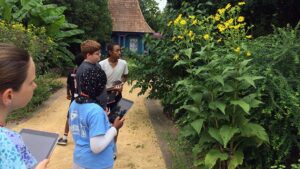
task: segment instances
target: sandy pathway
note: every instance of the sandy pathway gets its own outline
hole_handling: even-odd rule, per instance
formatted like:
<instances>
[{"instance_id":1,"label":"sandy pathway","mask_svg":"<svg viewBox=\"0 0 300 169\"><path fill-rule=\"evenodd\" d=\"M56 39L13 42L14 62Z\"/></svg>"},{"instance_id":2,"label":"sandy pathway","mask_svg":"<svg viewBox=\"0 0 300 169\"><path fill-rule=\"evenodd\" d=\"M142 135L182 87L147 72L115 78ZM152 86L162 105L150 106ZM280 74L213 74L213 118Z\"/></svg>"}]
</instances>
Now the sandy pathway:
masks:
<instances>
[{"instance_id":1,"label":"sandy pathway","mask_svg":"<svg viewBox=\"0 0 300 169\"><path fill-rule=\"evenodd\" d=\"M134 105L127 114L124 126L121 130L118 139L118 157L115 164L115 169L167 169L153 129L145 104L145 97L143 96L137 97L137 91L129 93L130 86L124 86L124 92L123 97L128 99L134 101ZM49 100L45 102L41 108L34 114L34 116L17 124L8 124L9 127L17 131L23 128L29 128L39 130L54 132L61 134L63 133L64 125L66 118L66 113L68 108L69 102L65 97L65 87L51 96ZM72 153L74 145L70 135L69 134L68 145L66 146L56 146L51 158L49 166L50 169L70 169L72 164Z\"/></svg>"}]
</instances>

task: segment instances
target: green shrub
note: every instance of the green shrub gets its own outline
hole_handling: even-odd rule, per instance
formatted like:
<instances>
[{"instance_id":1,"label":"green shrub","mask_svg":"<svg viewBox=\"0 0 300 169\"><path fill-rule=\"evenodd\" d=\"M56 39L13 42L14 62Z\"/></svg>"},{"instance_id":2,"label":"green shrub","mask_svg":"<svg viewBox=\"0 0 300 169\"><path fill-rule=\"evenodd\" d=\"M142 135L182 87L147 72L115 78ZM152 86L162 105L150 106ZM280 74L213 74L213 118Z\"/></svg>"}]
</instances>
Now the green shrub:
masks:
<instances>
[{"instance_id":1,"label":"green shrub","mask_svg":"<svg viewBox=\"0 0 300 169\"><path fill-rule=\"evenodd\" d=\"M8 116L7 121L21 120L22 119L26 117L29 117L42 103L50 97L50 95L60 88L61 88L63 84L59 81L57 80L58 76L53 74L48 74L50 73L38 76L36 80L35 81L37 85L37 87L34 92L34 94L31 101L29 102L27 106L21 109L15 111Z\"/></svg>"}]
</instances>

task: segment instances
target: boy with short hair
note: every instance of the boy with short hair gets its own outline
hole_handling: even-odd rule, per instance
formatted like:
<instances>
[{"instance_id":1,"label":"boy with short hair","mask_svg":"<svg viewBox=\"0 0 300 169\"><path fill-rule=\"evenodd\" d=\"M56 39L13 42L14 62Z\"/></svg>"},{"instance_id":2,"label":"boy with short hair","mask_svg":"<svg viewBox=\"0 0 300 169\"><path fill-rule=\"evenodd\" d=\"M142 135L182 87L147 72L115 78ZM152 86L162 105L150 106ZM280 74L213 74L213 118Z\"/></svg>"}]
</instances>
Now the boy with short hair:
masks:
<instances>
[{"instance_id":1,"label":"boy with short hair","mask_svg":"<svg viewBox=\"0 0 300 169\"><path fill-rule=\"evenodd\" d=\"M80 82L82 81L81 78L84 71L90 68L97 67L101 68L101 66L97 63L100 61L101 53L101 46L97 41L93 40L87 40L83 42L82 43L80 47L81 49L81 53L83 54L84 60L77 70L76 74L76 78L77 82L79 96L81 93ZM106 110L107 98L107 96L106 87L101 94L101 95L98 96L97 99L99 102L99 103L104 110Z\"/></svg>"}]
</instances>

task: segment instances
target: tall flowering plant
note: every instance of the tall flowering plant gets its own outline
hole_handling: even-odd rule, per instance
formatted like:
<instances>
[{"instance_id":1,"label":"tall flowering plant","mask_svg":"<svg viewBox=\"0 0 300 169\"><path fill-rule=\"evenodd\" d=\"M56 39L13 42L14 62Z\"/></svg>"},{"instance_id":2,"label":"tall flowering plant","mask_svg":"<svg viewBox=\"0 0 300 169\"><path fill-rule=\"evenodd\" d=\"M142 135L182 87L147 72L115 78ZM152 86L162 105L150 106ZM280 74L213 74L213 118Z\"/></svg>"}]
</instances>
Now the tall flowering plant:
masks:
<instances>
[{"instance_id":1,"label":"tall flowering plant","mask_svg":"<svg viewBox=\"0 0 300 169\"><path fill-rule=\"evenodd\" d=\"M240 167L247 168L250 164L245 163L245 159L254 158L250 155L252 150L256 149L261 145L269 142L269 138L264 128L260 125L251 121L251 113L255 111L262 103L260 97L260 90L256 85L259 80L264 78L255 73L252 66L251 51L249 51L245 42L253 37L247 33L250 28L246 25L244 17L240 15L240 11L245 2L240 2L234 6L228 4L223 8L218 9L214 15L208 16L184 16L180 13L177 18L169 22L168 26L173 28L172 37L171 41L175 44L173 48L174 54L172 58L175 62L174 69L181 68L185 68L187 75L188 76L176 83L176 90L181 92L173 99L173 103L182 103L181 107L176 110L176 113L184 113L178 123L183 126L182 137L193 143L193 154L195 158L194 165L198 168L203 168L234 169Z\"/></svg>"}]
</instances>

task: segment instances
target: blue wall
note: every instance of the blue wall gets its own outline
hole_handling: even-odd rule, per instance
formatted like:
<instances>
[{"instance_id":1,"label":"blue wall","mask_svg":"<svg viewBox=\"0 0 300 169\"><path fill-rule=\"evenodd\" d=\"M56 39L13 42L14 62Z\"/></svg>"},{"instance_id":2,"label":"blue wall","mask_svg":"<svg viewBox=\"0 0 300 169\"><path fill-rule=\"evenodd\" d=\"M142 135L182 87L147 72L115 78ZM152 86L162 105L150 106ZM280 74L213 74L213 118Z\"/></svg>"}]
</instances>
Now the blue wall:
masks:
<instances>
[{"instance_id":1,"label":"blue wall","mask_svg":"<svg viewBox=\"0 0 300 169\"><path fill-rule=\"evenodd\" d=\"M114 43L118 43L123 48L125 48L129 49L130 47L130 39L137 39L137 53L142 54L144 53L144 44L143 39L144 33L138 33L120 32L113 32L112 36L112 40Z\"/></svg>"}]
</instances>

